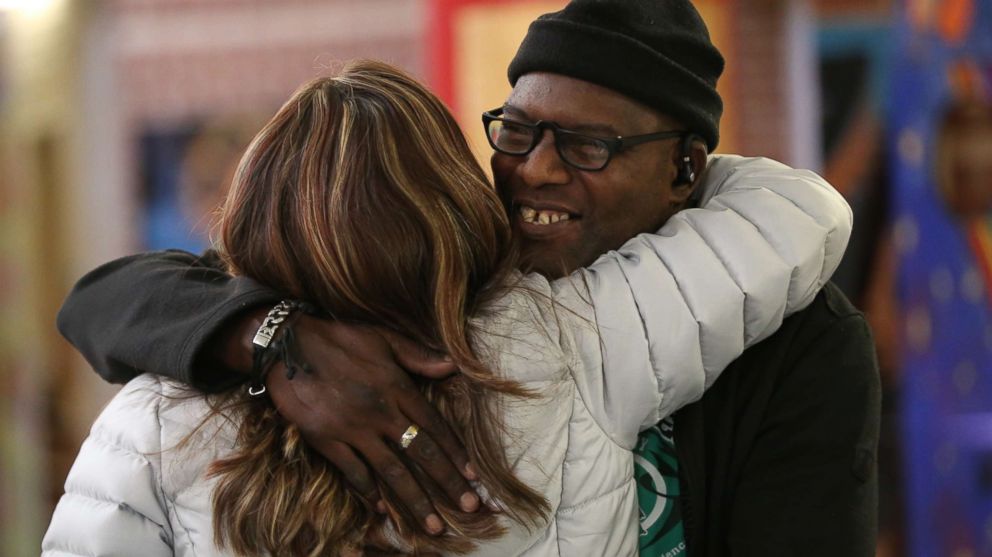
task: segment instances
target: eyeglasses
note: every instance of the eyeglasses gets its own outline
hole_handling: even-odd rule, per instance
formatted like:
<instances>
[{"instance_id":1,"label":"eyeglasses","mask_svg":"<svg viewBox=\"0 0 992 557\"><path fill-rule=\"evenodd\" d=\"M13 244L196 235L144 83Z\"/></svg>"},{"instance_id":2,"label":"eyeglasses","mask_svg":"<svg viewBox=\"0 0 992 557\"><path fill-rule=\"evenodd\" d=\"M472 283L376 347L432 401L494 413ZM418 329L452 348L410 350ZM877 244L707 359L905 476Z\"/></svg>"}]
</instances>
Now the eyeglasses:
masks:
<instances>
[{"instance_id":1,"label":"eyeglasses","mask_svg":"<svg viewBox=\"0 0 992 557\"><path fill-rule=\"evenodd\" d=\"M554 122L542 121L532 124L520 122L503 117L503 108L497 108L483 113L482 118L490 145L497 152L513 156L526 156L540 143L545 128L552 130L556 149L561 159L567 164L580 170L591 171L603 170L614 155L636 145L648 142L681 137L689 133L685 131L666 131L626 137L602 138L564 129Z\"/></svg>"}]
</instances>

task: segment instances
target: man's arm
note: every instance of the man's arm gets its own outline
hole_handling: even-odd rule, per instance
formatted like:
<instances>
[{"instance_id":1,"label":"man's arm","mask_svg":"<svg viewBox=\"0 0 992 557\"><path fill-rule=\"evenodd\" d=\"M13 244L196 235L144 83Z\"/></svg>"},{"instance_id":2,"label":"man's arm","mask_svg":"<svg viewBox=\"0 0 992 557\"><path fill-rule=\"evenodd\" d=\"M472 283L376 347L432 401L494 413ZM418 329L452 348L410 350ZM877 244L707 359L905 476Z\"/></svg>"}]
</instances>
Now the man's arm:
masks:
<instances>
[{"instance_id":1,"label":"man's arm","mask_svg":"<svg viewBox=\"0 0 992 557\"><path fill-rule=\"evenodd\" d=\"M226 326L234 327L239 318L249 315L251 310L276 303L280 298L279 294L246 277L232 277L226 273L216 252L210 250L199 256L176 249L135 255L114 260L91 271L76 284L60 311L57 322L60 332L79 350L98 373L109 382L124 383L144 371L170 377L205 391L215 391L244 380L243 369L230 369L236 363L221 351L210 352L214 336Z\"/></svg>"},{"instance_id":2,"label":"man's arm","mask_svg":"<svg viewBox=\"0 0 992 557\"><path fill-rule=\"evenodd\" d=\"M442 378L455 370L454 366L412 342L384 331L302 316L296 325L299 345L313 372L289 380L275 369L267 377L268 391L283 417L300 428L309 444L342 471L351 484L375 504L379 497L366 463L381 477L393 478L399 498L425 521L434 509L425 491L403 465L395 444L411 421L421 427L416 450L406 453L455 501L471 513L480 502L465 479L476 479L463 446L406 373ZM201 390L216 391L244 381L251 370L251 339L268 309L282 298L279 294L245 277L228 276L216 252L208 251L202 257L179 251L161 251L117 259L90 272L79 281L63 305L58 318L59 330L107 381L126 382L143 371L175 378Z\"/></svg>"}]
</instances>

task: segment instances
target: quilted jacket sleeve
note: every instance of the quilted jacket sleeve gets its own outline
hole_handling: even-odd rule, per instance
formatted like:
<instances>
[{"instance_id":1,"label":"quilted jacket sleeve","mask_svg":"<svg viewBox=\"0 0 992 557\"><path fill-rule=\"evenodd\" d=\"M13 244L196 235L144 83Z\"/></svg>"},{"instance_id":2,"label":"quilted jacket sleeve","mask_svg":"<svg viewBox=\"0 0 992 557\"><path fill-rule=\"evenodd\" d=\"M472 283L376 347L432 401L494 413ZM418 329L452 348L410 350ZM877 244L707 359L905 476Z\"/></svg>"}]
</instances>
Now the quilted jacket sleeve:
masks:
<instances>
[{"instance_id":1,"label":"quilted jacket sleeve","mask_svg":"<svg viewBox=\"0 0 992 557\"><path fill-rule=\"evenodd\" d=\"M42 557L84 556L88 557L173 556L173 533L165 500L162 494L158 459L162 455L159 444L156 382L144 376L130 383L108 406L95 423L83 445L66 481L64 493L57 506L42 544Z\"/></svg>"},{"instance_id":2,"label":"quilted jacket sleeve","mask_svg":"<svg viewBox=\"0 0 992 557\"><path fill-rule=\"evenodd\" d=\"M599 258L593 265L551 285L554 299L577 319L559 331L564 350L575 356L576 380L583 399L607 434L624 447L633 447L638 432L702 396L724 368L747 348L776 331L785 316L806 307L838 266L851 233L852 213L846 202L829 184L812 172L796 170L765 158L712 157L704 178L701 208L679 211L657 234L643 234Z\"/></svg>"}]
</instances>

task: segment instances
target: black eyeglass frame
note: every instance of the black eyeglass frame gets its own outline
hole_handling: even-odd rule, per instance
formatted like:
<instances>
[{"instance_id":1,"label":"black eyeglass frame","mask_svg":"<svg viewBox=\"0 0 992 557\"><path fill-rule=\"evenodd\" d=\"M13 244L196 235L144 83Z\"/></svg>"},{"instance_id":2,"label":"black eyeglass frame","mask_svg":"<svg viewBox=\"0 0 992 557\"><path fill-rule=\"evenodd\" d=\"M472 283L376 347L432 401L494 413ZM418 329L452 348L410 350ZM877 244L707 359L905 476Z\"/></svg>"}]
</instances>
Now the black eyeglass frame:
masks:
<instances>
[{"instance_id":1,"label":"black eyeglass frame","mask_svg":"<svg viewBox=\"0 0 992 557\"><path fill-rule=\"evenodd\" d=\"M667 139L686 137L691 133L685 130L671 130L631 136L619 136L608 138L581 133L563 128L553 121L540 121L530 124L503 117L504 108L500 107L482 113L482 119L487 139L491 147L497 152L511 156L525 156L532 152L542 139L544 130L551 129L557 153L563 162L572 167L585 171L600 171L606 168L616 154L640 144ZM588 167L572 163L564 154L559 139L560 135L569 135L600 142L607 148L607 157L603 164L597 167ZM532 141L525 151L513 152L502 149L497 146L488 129L492 121L508 122L534 131Z\"/></svg>"}]
</instances>

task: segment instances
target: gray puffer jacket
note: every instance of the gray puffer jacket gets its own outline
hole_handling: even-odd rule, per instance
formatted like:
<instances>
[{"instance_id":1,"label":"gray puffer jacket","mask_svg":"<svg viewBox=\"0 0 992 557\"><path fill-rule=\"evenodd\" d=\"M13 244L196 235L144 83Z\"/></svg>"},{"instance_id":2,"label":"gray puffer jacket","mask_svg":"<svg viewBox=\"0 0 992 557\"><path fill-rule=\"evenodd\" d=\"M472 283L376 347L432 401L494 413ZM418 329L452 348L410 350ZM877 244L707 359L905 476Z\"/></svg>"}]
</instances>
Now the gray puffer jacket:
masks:
<instances>
[{"instance_id":1,"label":"gray puffer jacket","mask_svg":"<svg viewBox=\"0 0 992 557\"><path fill-rule=\"evenodd\" d=\"M518 476L549 499L553 510L544 528L531 532L510 522L508 536L479 548L477 555L603 556L637 554L638 526L632 452L639 432L697 398L744 349L776 331L785 315L806 307L837 267L850 236L852 212L838 193L812 172L796 171L767 159L714 156L707 167L701 208L679 212L656 234L642 234L568 278L550 282L537 275L519 276L521 288L514 288L474 320L479 355L496 370L543 394L542 401L505 399L505 417L509 430L507 452ZM43 544L44 556L217 556L229 554L215 546L211 522L211 482L203 476L208 465L233 447L233 427L215 419L181 450L174 447L200 423L207 409L201 398L177 397L179 387L163 379L146 374L130 382L99 416L71 471Z\"/></svg>"}]
</instances>

